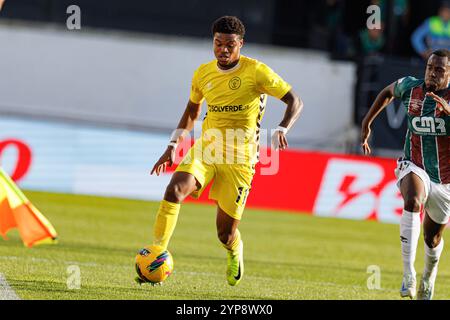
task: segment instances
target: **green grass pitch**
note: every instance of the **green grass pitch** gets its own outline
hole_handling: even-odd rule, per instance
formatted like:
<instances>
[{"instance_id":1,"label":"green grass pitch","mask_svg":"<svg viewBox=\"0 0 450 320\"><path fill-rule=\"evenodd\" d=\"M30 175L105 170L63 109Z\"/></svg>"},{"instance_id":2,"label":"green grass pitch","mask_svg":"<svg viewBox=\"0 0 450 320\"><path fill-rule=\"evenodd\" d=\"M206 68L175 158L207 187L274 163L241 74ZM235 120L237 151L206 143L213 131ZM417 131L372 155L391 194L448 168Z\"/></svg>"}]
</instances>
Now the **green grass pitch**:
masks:
<instances>
[{"instance_id":1,"label":"green grass pitch","mask_svg":"<svg viewBox=\"0 0 450 320\"><path fill-rule=\"evenodd\" d=\"M24 247L16 231L11 232L9 241L0 240L0 271L21 299L384 299L398 299L402 272L398 226L365 221L351 221L272 211L246 210L240 229L244 240L245 272L244 278L238 287L229 287L226 282L226 254L216 237L215 224L215 207L196 204L184 204L169 249L174 257L175 271L162 286L153 287L147 284L140 286L135 283L134 258L138 249L151 241L153 224L158 203L152 202L32 192L26 192L27 197L49 218L60 236L58 245L43 245L29 249ZM444 249L436 286L435 299L450 299L450 254ZM81 289L70 290L67 285L69 274L66 268L76 264L81 270ZM367 283L372 274L366 271L371 264L380 267L381 288L369 290ZM423 267L423 241L421 237L416 263L419 275Z\"/></svg>"}]
</instances>

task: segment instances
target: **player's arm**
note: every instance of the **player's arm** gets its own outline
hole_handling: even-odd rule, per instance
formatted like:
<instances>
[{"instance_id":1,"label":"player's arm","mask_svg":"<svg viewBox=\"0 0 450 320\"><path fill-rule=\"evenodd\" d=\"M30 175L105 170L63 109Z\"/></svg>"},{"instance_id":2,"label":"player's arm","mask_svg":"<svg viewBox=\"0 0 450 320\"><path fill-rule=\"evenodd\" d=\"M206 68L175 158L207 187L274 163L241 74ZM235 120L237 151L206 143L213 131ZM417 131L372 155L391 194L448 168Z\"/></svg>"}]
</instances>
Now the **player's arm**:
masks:
<instances>
[{"instance_id":1,"label":"player's arm","mask_svg":"<svg viewBox=\"0 0 450 320\"><path fill-rule=\"evenodd\" d=\"M166 171L167 165L172 166L175 158L175 151L178 144L183 141L184 137L193 129L195 121L198 119L201 113L201 104L197 104L189 101L185 110L180 120L176 130L174 130L167 148L163 154L160 158L155 164L151 172L151 174L155 173L159 176L160 173Z\"/></svg>"},{"instance_id":2,"label":"player's arm","mask_svg":"<svg viewBox=\"0 0 450 320\"><path fill-rule=\"evenodd\" d=\"M0 12L1 10L5 0L0 0Z\"/></svg>"},{"instance_id":3,"label":"player's arm","mask_svg":"<svg viewBox=\"0 0 450 320\"><path fill-rule=\"evenodd\" d=\"M361 141L363 152L367 155L371 153L371 150L369 146L368 142L371 132L371 126L374 120L385 107L391 103L395 96L394 92L396 81L386 87L379 93L371 107L363 120L362 124L361 133Z\"/></svg>"},{"instance_id":4,"label":"player's arm","mask_svg":"<svg viewBox=\"0 0 450 320\"><path fill-rule=\"evenodd\" d=\"M303 108L303 102L297 94L291 90L284 95L281 99L287 106L284 116L277 129L274 133L272 137L272 145L275 150L279 149L283 150L287 148L288 144L286 135L288 130L292 127L299 117L301 112Z\"/></svg>"},{"instance_id":5,"label":"player's arm","mask_svg":"<svg viewBox=\"0 0 450 320\"><path fill-rule=\"evenodd\" d=\"M303 102L297 94L293 92L292 87L269 67L263 63L259 63L256 68L256 72L255 76L257 88L261 93L270 95L279 99L288 105L283 118L278 127L272 135L272 149L276 150L280 149L284 151L288 146L286 135L288 131L293 125L298 118L303 107Z\"/></svg>"}]
</instances>

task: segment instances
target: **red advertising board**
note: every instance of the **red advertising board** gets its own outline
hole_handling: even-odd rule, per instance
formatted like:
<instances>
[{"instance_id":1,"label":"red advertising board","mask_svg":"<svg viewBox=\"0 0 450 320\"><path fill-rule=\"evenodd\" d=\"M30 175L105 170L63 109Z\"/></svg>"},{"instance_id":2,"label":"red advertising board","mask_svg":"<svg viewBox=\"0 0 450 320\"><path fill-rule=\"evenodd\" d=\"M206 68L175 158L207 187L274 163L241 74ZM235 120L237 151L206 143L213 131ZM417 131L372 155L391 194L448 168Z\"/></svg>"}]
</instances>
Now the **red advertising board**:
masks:
<instances>
[{"instance_id":1,"label":"red advertising board","mask_svg":"<svg viewBox=\"0 0 450 320\"><path fill-rule=\"evenodd\" d=\"M22 179L28 172L30 168L32 160L32 154L31 149L25 142L18 139L8 139L4 140L0 140L0 161L3 153L9 148L14 149L17 153L15 166L11 174L11 178L16 182ZM1 160L0 163L1 166Z\"/></svg>"},{"instance_id":2,"label":"red advertising board","mask_svg":"<svg viewBox=\"0 0 450 320\"><path fill-rule=\"evenodd\" d=\"M400 217L403 205L402 199L396 185L396 179L394 173L396 161L392 159L358 156L350 156L316 152L296 151L280 151L278 173L269 175L262 174L267 159L261 159L262 163L258 164L256 173L252 185L252 189L247 201L247 208L260 208L291 211L330 217L369 220L376 220L384 222L397 223ZM207 189L198 201L209 202Z\"/></svg>"},{"instance_id":3,"label":"red advertising board","mask_svg":"<svg viewBox=\"0 0 450 320\"><path fill-rule=\"evenodd\" d=\"M272 154L270 149L261 148L260 161L256 168L256 174L253 180L251 192L247 200L247 207L289 211L327 217L367 220L374 220L383 222L398 223L400 218L403 202L397 187L394 172L396 160L371 157L342 155L327 153L293 150L287 150ZM16 161L12 166L11 176L16 181L21 181L30 171L32 158L38 157L42 150L36 149L31 152L32 148L24 141L17 139L5 139L0 142L0 159L7 150L15 150L16 155ZM168 181L159 177L151 187L163 191ZM179 163L181 157L189 148L192 142L187 140L182 146L175 162ZM198 201L204 202L211 202L208 198L209 188L207 188ZM74 181L68 181L69 185L77 183ZM186 201L197 201L190 198ZM173 171L175 166L168 170Z\"/></svg>"}]
</instances>

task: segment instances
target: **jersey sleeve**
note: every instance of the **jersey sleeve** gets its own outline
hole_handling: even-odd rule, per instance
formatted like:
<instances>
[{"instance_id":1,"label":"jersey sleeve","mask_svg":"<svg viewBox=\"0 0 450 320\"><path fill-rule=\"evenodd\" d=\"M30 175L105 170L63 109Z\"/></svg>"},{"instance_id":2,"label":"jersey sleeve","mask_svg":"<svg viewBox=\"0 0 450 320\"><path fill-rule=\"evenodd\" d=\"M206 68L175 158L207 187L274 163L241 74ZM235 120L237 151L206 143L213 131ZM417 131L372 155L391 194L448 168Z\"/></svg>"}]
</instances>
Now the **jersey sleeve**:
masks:
<instances>
[{"instance_id":1,"label":"jersey sleeve","mask_svg":"<svg viewBox=\"0 0 450 320\"><path fill-rule=\"evenodd\" d=\"M201 91L199 84L199 70L197 69L194 73L192 78L190 96L189 98L191 102L198 104L202 103L204 99L203 93Z\"/></svg>"},{"instance_id":2,"label":"jersey sleeve","mask_svg":"<svg viewBox=\"0 0 450 320\"><path fill-rule=\"evenodd\" d=\"M277 74L269 67L263 63L259 63L256 68L256 80L257 90L262 93L267 94L280 99L287 93L292 89L291 85L286 82Z\"/></svg>"},{"instance_id":3,"label":"jersey sleeve","mask_svg":"<svg viewBox=\"0 0 450 320\"><path fill-rule=\"evenodd\" d=\"M394 97L399 98L401 98L405 92L409 90L414 86L417 79L409 76L400 79L395 83L394 88Z\"/></svg>"}]
</instances>

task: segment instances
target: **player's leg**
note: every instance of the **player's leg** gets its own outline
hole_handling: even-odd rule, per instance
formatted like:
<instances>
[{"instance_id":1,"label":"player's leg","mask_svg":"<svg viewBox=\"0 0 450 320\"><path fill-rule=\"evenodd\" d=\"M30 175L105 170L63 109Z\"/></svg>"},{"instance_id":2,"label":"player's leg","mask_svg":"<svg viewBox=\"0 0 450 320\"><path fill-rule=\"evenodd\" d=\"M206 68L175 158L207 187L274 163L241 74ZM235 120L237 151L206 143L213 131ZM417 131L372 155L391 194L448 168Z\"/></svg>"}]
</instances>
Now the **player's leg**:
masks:
<instances>
[{"instance_id":1,"label":"player's leg","mask_svg":"<svg viewBox=\"0 0 450 320\"><path fill-rule=\"evenodd\" d=\"M426 190L422 179L417 174L410 172L400 181L400 189L404 202L404 208L400 222L400 237L404 271L402 285L400 292L402 297L407 297L414 298L416 294L416 272L414 266L418 241L420 233L420 210L426 196Z\"/></svg>"},{"instance_id":2,"label":"player's leg","mask_svg":"<svg viewBox=\"0 0 450 320\"><path fill-rule=\"evenodd\" d=\"M209 197L217 202L218 206L217 219L217 229L219 238L226 249L228 258L227 277L228 283L233 286L238 284L241 280L244 272L243 251L243 244L239 230L237 228L244 212L246 201L251 189L251 184L254 174L254 167L250 165L238 164L234 165L216 165L217 169L216 178L211 188Z\"/></svg>"},{"instance_id":3,"label":"player's leg","mask_svg":"<svg viewBox=\"0 0 450 320\"><path fill-rule=\"evenodd\" d=\"M154 244L160 245L166 248L175 228L181 204L188 194L198 198L214 176L214 167L203 162L202 159L196 156L201 153L202 144L197 141L190 149L177 168L171 179L171 180L165 191L164 199L161 203L159 208L154 227Z\"/></svg>"},{"instance_id":4,"label":"player's leg","mask_svg":"<svg viewBox=\"0 0 450 320\"><path fill-rule=\"evenodd\" d=\"M244 272L243 253L243 244L240 233L237 227L238 227L240 220L233 218L223 210L222 210L218 204L217 209L216 225L218 237L224 247L227 251L227 257L228 261L227 268L227 280L230 285L234 286L238 284L242 278Z\"/></svg>"},{"instance_id":5,"label":"player's leg","mask_svg":"<svg viewBox=\"0 0 450 320\"><path fill-rule=\"evenodd\" d=\"M154 227L154 244L167 248L169 242L176 225L181 204L185 198L193 192L201 187L194 175L186 172L175 172L173 175L171 180L166 189L164 197L160 204Z\"/></svg>"},{"instance_id":6,"label":"player's leg","mask_svg":"<svg viewBox=\"0 0 450 320\"><path fill-rule=\"evenodd\" d=\"M417 300L431 300L434 293L434 284L436 279L439 260L444 246L444 240L441 238L446 225L437 223L432 220L426 211L423 223L425 247L425 264L423 273L418 292Z\"/></svg>"},{"instance_id":7,"label":"player's leg","mask_svg":"<svg viewBox=\"0 0 450 320\"><path fill-rule=\"evenodd\" d=\"M424 270L420 284L418 294L418 299L425 300L431 300L434 293L434 286L437 274L439 261L444 245L444 241L442 237L443 232L449 220L450 214L450 185L445 185L431 182L430 194L425 205L426 214L423 221L425 248L425 263Z\"/></svg>"}]
</instances>

